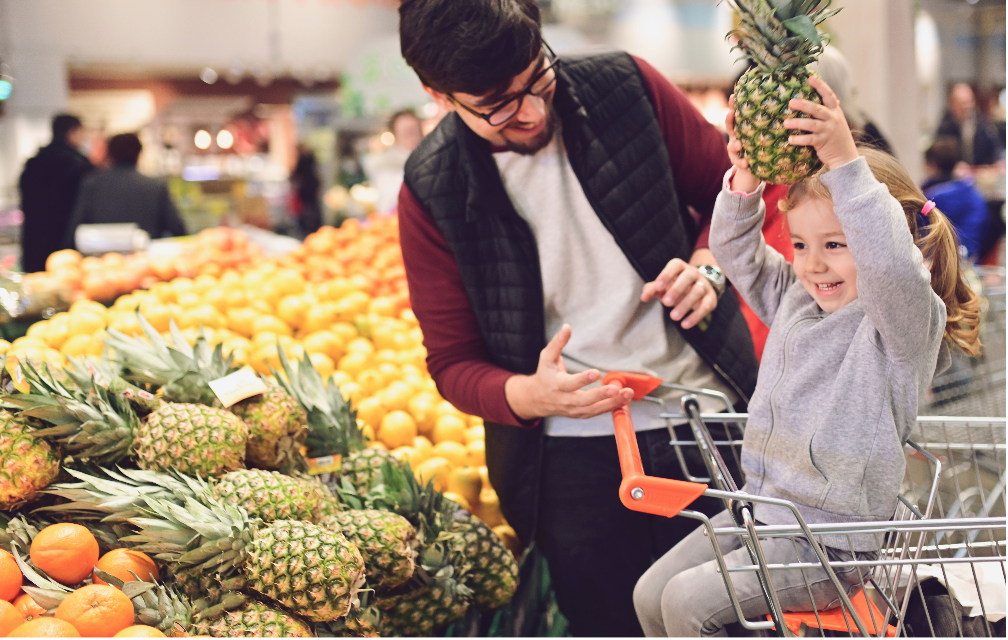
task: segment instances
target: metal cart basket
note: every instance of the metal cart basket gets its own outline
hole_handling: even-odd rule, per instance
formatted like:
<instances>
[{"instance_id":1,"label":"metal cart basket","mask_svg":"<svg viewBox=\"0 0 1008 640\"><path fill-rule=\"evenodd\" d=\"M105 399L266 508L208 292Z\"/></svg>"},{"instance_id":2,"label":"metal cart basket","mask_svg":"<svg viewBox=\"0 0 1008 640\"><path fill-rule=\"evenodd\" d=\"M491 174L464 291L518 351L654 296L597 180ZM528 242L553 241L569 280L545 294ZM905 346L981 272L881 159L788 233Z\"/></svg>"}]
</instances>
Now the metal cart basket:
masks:
<instances>
[{"instance_id":1,"label":"metal cart basket","mask_svg":"<svg viewBox=\"0 0 1008 640\"><path fill-rule=\"evenodd\" d=\"M675 450L699 446L706 469L687 469L685 456L678 456L688 482L645 476L628 407L612 412L623 478L619 491L622 503L630 509L658 515L694 518L704 527L738 621L745 629L781 635L939 636L950 635L1004 635L1006 536L1005 500L1006 418L919 417L906 447L907 468L896 512L889 521L808 525L793 502L750 495L739 490L723 459L727 454L738 458L747 414L730 413L701 414L696 395L720 396L713 392L697 390L681 398L681 413L671 411L649 393L663 386L665 391L684 388L637 374L609 372L603 381L634 389L634 399L659 403L666 421L688 421L694 440L679 440L670 426L669 430ZM809 590L807 570L822 569L834 587L840 605L828 610L783 611L773 586L775 574L800 571ZM838 562L828 558L821 540L867 534L874 536L881 551L876 559ZM759 541L771 538L803 539L810 545L819 562L768 564ZM767 606L767 619L746 620L733 587L733 577L742 572L756 572ZM721 499L733 517L733 527L714 527L706 515L686 508L700 495ZM727 566L717 537L740 536L752 562L744 566ZM755 504L770 504L790 510L796 522L792 525L761 525L753 517ZM838 579L835 570L855 568L864 588L849 597ZM737 425L738 436L714 441L704 421ZM953 602L959 607L955 616L935 608ZM937 590L948 594L936 599Z\"/></svg>"}]
</instances>

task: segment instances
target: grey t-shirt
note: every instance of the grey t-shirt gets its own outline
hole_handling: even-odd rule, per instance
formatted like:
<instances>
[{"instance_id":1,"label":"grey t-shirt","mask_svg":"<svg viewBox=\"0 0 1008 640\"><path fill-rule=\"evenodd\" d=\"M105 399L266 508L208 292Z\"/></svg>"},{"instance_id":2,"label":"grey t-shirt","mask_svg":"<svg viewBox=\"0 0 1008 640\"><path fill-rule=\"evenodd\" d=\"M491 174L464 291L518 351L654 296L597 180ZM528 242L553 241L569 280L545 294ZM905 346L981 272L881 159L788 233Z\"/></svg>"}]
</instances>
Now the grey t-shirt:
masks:
<instances>
[{"instance_id":1,"label":"grey t-shirt","mask_svg":"<svg viewBox=\"0 0 1008 640\"><path fill-rule=\"evenodd\" d=\"M677 384L722 391L734 402L738 399L682 337L675 325L667 324L662 315L670 312L657 299L643 304L640 299L644 283L590 205L569 162L558 130L550 144L532 156L508 151L493 153L507 192L519 215L529 224L536 239L543 283L546 340L551 339L566 322L572 326L572 336L563 353L568 372L575 373L594 367L602 371L625 371L649 374ZM558 417L546 417L545 430L551 436L597 436L614 434L611 415L605 414L586 420ZM665 426L661 420L650 419L654 411L646 403L632 403L631 410L637 431ZM702 411L723 411L723 403L701 398ZM680 394L673 393L664 398L675 407Z\"/></svg>"}]
</instances>

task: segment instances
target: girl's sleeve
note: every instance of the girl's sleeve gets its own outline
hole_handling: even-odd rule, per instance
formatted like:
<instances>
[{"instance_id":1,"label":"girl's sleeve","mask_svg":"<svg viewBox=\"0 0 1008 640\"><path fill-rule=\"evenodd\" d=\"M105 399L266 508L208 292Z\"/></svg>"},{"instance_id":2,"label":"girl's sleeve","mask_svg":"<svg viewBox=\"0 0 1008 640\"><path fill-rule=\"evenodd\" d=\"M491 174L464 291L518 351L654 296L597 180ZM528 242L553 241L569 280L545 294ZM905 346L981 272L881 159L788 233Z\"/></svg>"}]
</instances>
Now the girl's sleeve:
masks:
<instances>
[{"instance_id":1,"label":"girl's sleeve","mask_svg":"<svg viewBox=\"0 0 1008 640\"><path fill-rule=\"evenodd\" d=\"M928 352L923 345L943 334L946 320L946 309L941 299L931 288L930 275L921 252L915 245L901 205L891 196L887 187L876 180L865 159L861 157L822 175L821 181L830 190L836 216L842 227L857 270L857 292L865 313L880 335L885 347L893 357L909 360Z\"/></svg>"},{"instance_id":2,"label":"girl's sleeve","mask_svg":"<svg viewBox=\"0 0 1008 640\"><path fill-rule=\"evenodd\" d=\"M784 294L796 279L792 266L781 254L766 244L762 231L765 214L765 207L762 197L764 183L753 194L744 194L728 190L729 177L735 169L731 169L725 176L723 188L716 201L710 230L710 248L723 272L748 305L764 324L771 325Z\"/></svg>"}]
</instances>

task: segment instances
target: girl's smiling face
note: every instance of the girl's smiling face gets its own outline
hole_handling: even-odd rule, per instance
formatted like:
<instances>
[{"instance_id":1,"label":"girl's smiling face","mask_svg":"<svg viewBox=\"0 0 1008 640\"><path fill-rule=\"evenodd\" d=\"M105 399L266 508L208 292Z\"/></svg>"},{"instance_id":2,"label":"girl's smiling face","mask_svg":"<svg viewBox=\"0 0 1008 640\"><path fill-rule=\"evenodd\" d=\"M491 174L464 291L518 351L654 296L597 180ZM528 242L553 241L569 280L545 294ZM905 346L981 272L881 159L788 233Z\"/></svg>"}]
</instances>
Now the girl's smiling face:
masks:
<instances>
[{"instance_id":1,"label":"girl's smiling face","mask_svg":"<svg viewBox=\"0 0 1008 640\"><path fill-rule=\"evenodd\" d=\"M825 312L833 313L858 297L856 285L857 273L853 258L848 248L844 232L834 213L832 203L828 200L816 196L804 200L787 213L794 253L793 267L800 282Z\"/></svg>"}]
</instances>

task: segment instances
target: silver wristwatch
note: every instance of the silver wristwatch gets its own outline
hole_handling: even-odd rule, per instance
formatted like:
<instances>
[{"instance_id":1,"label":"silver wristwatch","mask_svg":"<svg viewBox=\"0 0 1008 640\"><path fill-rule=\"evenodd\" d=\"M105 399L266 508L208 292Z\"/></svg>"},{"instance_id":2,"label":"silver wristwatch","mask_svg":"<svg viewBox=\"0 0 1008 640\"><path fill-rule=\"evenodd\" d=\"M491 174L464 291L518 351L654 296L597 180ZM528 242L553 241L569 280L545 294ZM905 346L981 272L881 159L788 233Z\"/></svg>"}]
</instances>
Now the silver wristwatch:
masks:
<instances>
[{"instance_id":1,"label":"silver wristwatch","mask_svg":"<svg viewBox=\"0 0 1008 640\"><path fill-rule=\"evenodd\" d=\"M699 271L712 285L717 295L718 299L723 295L727 287L727 281L722 271L718 267L710 265L701 265L697 267Z\"/></svg>"}]
</instances>

